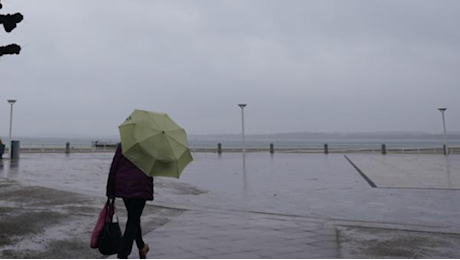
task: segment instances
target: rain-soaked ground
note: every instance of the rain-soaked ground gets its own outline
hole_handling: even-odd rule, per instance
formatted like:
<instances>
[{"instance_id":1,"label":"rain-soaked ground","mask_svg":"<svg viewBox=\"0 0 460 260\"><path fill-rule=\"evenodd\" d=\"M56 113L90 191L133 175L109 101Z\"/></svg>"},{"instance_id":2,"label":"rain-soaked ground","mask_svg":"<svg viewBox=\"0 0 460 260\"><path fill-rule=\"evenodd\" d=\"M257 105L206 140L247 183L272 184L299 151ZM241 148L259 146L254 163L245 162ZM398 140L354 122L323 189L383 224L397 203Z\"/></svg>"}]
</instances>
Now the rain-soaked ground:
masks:
<instances>
[{"instance_id":1,"label":"rain-soaked ground","mask_svg":"<svg viewBox=\"0 0 460 260\"><path fill-rule=\"evenodd\" d=\"M337 225L340 255L346 257L460 257L460 251L453 246L460 241L460 156L424 155L376 155L354 154L347 156L356 168L341 154L281 154L251 153L244 157L240 154L223 154L197 153L179 180L164 178L155 178L155 201L150 203L150 231L180 214L181 210L193 209L267 213L282 216L299 216L325 220ZM0 257L15 257L15 253L23 249L31 250L29 256L42 256L36 252L53 252L51 240L80 246L73 252L91 251L84 246L104 199L106 182L112 154L22 154L19 161L3 160L0 164L0 177L2 188L0 195L0 213L3 226L21 225L13 221L18 216L30 215L29 222L55 218L58 224L48 223L39 231L33 226L26 231L12 232L12 236L0 235ZM15 199L11 199L9 188L15 190ZM75 224L85 227L83 231L76 231ZM26 191L31 189L41 190L31 194ZM97 253L81 257L96 257ZM164 220L155 224L156 217ZM57 193L52 196L45 196L50 192ZM79 237L69 241L69 237ZM376 186L370 186L369 180ZM51 214L44 217L40 214Z\"/></svg>"},{"instance_id":2,"label":"rain-soaked ground","mask_svg":"<svg viewBox=\"0 0 460 260\"><path fill-rule=\"evenodd\" d=\"M17 182L0 178L0 258L101 258L99 252L89 248L90 235L95 223L95 219L105 199L97 197L34 186L24 186ZM180 215L183 211L177 210L160 208L153 206L147 206L144 212L144 234L168 222L170 218ZM119 219L123 224L126 220L126 211L119 207Z\"/></svg>"}]
</instances>

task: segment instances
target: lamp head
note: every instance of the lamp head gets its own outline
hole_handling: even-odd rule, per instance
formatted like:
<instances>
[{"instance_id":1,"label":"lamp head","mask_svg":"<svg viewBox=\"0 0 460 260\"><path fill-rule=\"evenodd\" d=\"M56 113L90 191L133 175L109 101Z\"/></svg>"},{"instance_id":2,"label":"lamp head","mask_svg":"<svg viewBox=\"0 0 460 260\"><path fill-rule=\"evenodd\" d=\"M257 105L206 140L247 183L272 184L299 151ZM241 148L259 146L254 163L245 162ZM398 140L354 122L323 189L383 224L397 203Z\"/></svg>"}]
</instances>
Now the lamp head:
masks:
<instances>
[{"instance_id":1,"label":"lamp head","mask_svg":"<svg viewBox=\"0 0 460 260\"><path fill-rule=\"evenodd\" d=\"M447 110L447 108L438 108L439 111L443 112Z\"/></svg>"},{"instance_id":2,"label":"lamp head","mask_svg":"<svg viewBox=\"0 0 460 260\"><path fill-rule=\"evenodd\" d=\"M11 104L13 104L18 100L10 99L8 100L7 101Z\"/></svg>"},{"instance_id":3,"label":"lamp head","mask_svg":"<svg viewBox=\"0 0 460 260\"><path fill-rule=\"evenodd\" d=\"M240 106L243 110L244 108L244 107L248 104L238 104L238 106Z\"/></svg>"}]
</instances>

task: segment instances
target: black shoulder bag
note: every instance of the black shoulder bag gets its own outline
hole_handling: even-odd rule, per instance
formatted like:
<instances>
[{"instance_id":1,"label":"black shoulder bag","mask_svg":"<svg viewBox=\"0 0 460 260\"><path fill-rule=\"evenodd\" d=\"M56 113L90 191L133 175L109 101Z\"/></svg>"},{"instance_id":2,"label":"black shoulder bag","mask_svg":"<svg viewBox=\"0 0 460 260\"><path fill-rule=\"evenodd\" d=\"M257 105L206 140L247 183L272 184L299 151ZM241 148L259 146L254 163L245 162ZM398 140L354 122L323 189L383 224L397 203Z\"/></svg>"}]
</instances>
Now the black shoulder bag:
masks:
<instances>
[{"instance_id":1,"label":"black shoulder bag","mask_svg":"<svg viewBox=\"0 0 460 260\"><path fill-rule=\"evenodd\" d=\"M98 247L101 254L106 255L112 255L118 253L118 249L122 239L122 234L119 225L115 207L115 199L108 198L106 203L107 207L107 212L104 224L100 233L98 237ZM116 222L113 222L113 217L114 213L116 217Z\"/></svg>"}]
</instances>

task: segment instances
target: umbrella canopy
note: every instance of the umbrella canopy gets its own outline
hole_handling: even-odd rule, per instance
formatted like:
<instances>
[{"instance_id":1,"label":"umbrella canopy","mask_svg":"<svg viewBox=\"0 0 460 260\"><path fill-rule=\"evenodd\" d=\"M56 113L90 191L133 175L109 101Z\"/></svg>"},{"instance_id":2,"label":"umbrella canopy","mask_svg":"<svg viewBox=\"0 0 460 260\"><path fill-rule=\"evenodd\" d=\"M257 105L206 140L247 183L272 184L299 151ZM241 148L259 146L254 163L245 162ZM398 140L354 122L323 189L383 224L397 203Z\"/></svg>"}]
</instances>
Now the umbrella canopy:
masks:
<instances>
[{"instance_id":1,"label":"umbrella canopy","mask_svg":"<svg viewBox=\"0 0 460 260\"><path fill-rule=\"evenodd\" d=\"M159 113L140 110L135 110L119 127L123 155L140 169L148 176L161 176L178 178L183 170L193 159L189 149L185 130L178 125L165 113Z\"/></svg>"}]
</instances>

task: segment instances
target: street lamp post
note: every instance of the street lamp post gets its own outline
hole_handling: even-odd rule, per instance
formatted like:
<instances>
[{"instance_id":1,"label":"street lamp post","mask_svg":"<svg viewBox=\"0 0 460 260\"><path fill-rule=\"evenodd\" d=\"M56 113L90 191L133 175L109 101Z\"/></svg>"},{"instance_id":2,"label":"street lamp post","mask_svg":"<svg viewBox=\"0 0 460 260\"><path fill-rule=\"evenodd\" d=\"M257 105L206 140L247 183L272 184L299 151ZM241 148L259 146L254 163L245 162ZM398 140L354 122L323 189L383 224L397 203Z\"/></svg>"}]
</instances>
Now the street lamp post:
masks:
<instances>
[{"instance_id":1,"label":"street lamp post","mask_svg":"<svg viewBox=\"0 0 460 260\"><path fill-rule=\"evenodd\" d=\"M442 115L443 122L444 136L444 154L447 155L448 155L448 151L447 140L446 131L445 116L444 114L447 109L448 108L440 108L437 110L441 111Z\"/></svg>"},{"instance_id":2,"label":"street lamp post","mask_svg":"<svg viewBox=\"0 0 460 260\"><path fill-rule=\"evenodd\" d=\"M11 105L10 112L10 122L9 137L9 141L11 144L12 138L12 128L13 112L13 107L14 103L18 100L8 99L10 100L7 100L10 105ZM11 147L10 148L11 150Z\"/></svg>"},{"instance_id":3,"label":"street lamp post","mask_svg":"<svg viewBox=\"0 0 460 260\"><path fill-rule=\"evenodd\" d=\"M239 104L237 105L241 108L242 118L242 146L243 144L242 149L243 155L245 155L245 140L244 123L244 109L246 106L246 104Z\"/></svg>"}]
</instances>

